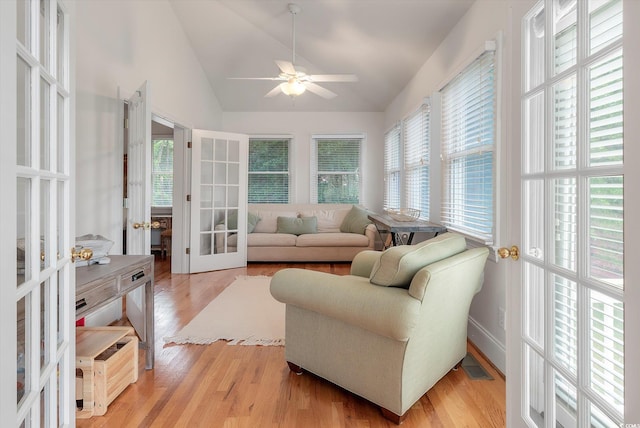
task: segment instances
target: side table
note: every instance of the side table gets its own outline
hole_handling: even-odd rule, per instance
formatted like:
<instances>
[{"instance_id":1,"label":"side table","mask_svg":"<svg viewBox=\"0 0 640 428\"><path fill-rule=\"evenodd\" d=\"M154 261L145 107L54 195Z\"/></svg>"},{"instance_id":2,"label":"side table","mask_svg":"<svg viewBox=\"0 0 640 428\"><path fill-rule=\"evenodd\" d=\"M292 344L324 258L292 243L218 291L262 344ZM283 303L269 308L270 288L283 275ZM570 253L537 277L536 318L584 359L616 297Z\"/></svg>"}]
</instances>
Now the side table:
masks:
<instances>
[{"instance_id":1,"label":"side table","mask_svg":"<svg viewBox=\"0 0 640 428\"><path fill-rule=\"evenodd\" d=\"M368 217L375 225L384 244L384 249L393 246L406 244L411 245L415 232L423 232L432 233L436 236L440 233L446 232L446 227L423 220L403 221L398 221L385 214L369 214ZM385 240L383 234L387 236Z\"/></svg>"}]
</instances>

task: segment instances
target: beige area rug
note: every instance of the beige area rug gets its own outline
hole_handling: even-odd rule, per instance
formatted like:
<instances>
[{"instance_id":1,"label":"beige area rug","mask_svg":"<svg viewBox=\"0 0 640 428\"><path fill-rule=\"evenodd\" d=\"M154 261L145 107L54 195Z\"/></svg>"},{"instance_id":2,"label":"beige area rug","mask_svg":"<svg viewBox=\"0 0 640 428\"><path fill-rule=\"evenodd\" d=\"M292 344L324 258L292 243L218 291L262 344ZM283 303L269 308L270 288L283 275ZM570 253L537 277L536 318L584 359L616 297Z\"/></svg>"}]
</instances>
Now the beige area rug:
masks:
<instances>
[{"instance_id":1,"label":"beige area rug","mask_svg":"<svg viewBox=\"0 0 640 428\"><path fill-rule=\"evenodd\" d=\"M225 340L231 345L245 345L284 346L285 328L285 305L275 300L270 294L269 287L271 278L266 276L240 276L199 313L199 314L174 336L164 338L165 343L188 344L210 344L219 340Z\"/></svg>"}]
</instances>

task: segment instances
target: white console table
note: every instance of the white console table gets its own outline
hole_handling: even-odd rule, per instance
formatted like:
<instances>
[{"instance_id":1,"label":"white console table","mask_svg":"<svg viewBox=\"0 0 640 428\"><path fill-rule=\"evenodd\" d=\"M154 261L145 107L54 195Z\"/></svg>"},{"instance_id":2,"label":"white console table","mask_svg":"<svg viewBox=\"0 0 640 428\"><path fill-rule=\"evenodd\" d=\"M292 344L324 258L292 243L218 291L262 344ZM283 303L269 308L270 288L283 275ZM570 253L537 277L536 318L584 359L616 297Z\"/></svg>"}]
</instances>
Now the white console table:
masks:
<instances>
[{"instance_id":1,"label":"white console table","mask_svg":"<svg viewBox=\"0 0 640 428\"><path fill-rule=\"evenodd\" d=\"M152 369L154 364L154 348L155 344L154 329L154 257L143 255L110 255L111 263L103 265L95 264L76 268L76 320L92 313L98 309L124 296L131 291L141 286L145 285L145 314L144 318L146 337L141 338L140 347L146 350L146 370Z\"/></svg>"}]
</instances>

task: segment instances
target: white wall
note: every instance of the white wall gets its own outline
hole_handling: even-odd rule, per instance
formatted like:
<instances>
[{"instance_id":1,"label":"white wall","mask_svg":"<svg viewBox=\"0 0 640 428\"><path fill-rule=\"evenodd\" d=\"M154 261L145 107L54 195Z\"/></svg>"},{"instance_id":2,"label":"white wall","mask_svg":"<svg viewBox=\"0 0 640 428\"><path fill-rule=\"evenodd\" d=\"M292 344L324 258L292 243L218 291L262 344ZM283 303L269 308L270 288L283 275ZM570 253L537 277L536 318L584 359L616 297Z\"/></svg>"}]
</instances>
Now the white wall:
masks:
<instances>
[{"instance_id":1,"label":"white wall","mask_svg":"<svg viewBox=\"0 0 640 428\"><path fill-rule=\"evenodd\" d=\"M425 97L430 96L458 73L482 51L485 41L494 39L501 34L501 41L508 45L510 36L509 9L506 1L492 0L478 0L456 26L452 30L444 41L407 86L394 100L385 111L384 121L386 129L415 109ZM499 326L498 309L506 307L505 296L506 270L504 262L488 261L485 273L485 282L483 288L473 301L470 313L469 337L492 362L504 373L506 368L505 361L505 330ZM500 87L504 90L499 93L500 106L498 126L498 134L507 135L509 105L510 99L507 94L510 83L509 73L510 51L504 47L501 51L501 63L498 68ZM500 167L504 168L506 164L507 138L502 139L503 146L498 154ZM506 206L498 209L498 229L504 227L500 220L506 216ZM505 198L506 188L500 184L497 190L499 198ZM506 230L499 230L498 236L506 234ZM431 178L436 182L440 181L439 176ZM497 245L502 246L507 245L498 241ZM436 153L431 159L439 159ZM440 143L433 141L436 146ZM498 176L497 183L501 182Z\"/></svg>"},{"instance_id":2,"label":"white wall","mask_svg":"<svg viewBox=\"0 0 640 428\"><path fill-rule=\"evenodd\" d=\"M382 113L322 112L224 112L222 116L222 131L242 133L253 135L266 135L270 134L289 135L293 136L292 187L291 203L309 203L310 184L310 156L311 136L315 134L342 134L365 133L365 141L362 149L363 161L362 169L363 191L361 204L372 210L381 210L383 201L382 189L383 181L383 142Z\"/></svg>"},{"instance_id":3,"label":"white wall","mask_svg":"<svg viewBox=\"0 0 640 428\"><path fill-rule=\"evenodd\" d=\"M215 129L220 125L221 109L206 77L190 46L184 33L168 2L161 0L147 1L139 0L77 1L76 15L77 29L77 135L77 188L76 235L91 233L101 234L115 242L111 252L116 255L122 251L122 155L121 139L122 127L119 122L117 88L121 87L121 97L128 98L147 79L151 84L151 105L154 113L185 126Z\"/></svg>"}]
</instances>

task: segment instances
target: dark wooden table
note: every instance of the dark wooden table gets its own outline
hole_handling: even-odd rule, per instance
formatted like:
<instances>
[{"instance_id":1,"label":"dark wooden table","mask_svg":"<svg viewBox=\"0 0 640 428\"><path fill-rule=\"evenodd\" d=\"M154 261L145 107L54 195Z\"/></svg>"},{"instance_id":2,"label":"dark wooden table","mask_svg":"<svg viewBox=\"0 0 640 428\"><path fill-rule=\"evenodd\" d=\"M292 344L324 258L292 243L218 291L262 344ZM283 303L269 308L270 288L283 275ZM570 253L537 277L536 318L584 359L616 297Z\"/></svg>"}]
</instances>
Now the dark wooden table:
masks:
<instances>
[{"instance_id":1,"label":"dark wooden table","mask_svg":"<svg viewBox=\"0 0 640 428\"><path fill-rule=\"evenodd\" d=\"M392 246L405 244L410 245L416 232L434 233L434 236L446 231L446 227L423 220L403 221L396 220L386 214L371 214L367 216L375 225L382 239L385 248ZM387 236L385 240L383 234Z\"/></svg>"}]
</instances>

